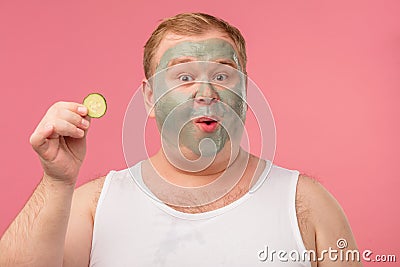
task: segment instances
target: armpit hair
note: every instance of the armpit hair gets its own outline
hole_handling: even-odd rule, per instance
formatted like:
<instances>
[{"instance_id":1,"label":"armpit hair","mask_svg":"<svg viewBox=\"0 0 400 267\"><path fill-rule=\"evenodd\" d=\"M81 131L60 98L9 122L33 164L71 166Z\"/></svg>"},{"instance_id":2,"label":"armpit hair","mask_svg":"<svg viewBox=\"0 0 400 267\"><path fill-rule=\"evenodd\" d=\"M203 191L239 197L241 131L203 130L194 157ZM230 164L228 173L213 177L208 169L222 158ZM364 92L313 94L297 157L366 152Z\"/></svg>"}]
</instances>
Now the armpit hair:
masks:
<instances>
[{"instance_id":1,"label":"armpit hair","mask_svg":"<svg viewBox=\"0 0 400 267\"><path fill-rule=\"evenodd\" d=\"M310 213L309 204L305 198L300 192L299 194L299 183L302 183L302 180L306 179L307 181L318 184L318 182L316 179L305 174L299 174L299 179L296 190L296 196L295 203L297 219L301 234L303 237L311 230L310 227L310 223L309 219L310 217Z\"/></svg>"}]
</instances>

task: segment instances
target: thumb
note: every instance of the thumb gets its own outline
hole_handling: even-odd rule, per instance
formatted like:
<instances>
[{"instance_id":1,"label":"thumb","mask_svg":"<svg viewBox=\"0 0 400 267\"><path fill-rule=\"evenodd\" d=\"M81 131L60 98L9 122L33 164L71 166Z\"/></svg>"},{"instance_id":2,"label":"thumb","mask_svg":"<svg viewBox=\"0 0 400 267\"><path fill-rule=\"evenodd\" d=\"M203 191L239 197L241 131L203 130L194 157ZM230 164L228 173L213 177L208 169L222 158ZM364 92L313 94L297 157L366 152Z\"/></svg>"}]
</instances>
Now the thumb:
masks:
<instances>
[{"instance_id":1,"label":"thumb","mask_svg":"<svg viewBox=\"0 0 400 267\"><path fill-rule=\"evenodd\" d=\"M50 138L53 134L54 136L54 126L51 124L47 124L42 127L38 127L31 136L30 139L30 143L35 151L40 154L47 150L48 146L48 138Z\"/></svg>"}]
</instances>

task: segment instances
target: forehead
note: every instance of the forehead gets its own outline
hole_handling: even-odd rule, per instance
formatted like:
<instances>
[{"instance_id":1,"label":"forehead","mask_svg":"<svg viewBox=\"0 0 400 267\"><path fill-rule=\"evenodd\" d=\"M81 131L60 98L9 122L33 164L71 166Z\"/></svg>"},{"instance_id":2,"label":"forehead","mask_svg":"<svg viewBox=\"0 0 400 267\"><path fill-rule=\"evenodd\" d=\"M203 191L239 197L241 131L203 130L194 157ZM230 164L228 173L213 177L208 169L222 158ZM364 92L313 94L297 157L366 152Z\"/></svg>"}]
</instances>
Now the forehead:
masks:
<instances>
[{"instance_id":1,"label":"forehead","mask_svg":"<svg viewBox=\"0 0 400 267\"><path fill-rule=\"evenodd\" d=\"M204 34L193 36L185 36L172 33L167 33L161 41L154 56L154 67L159 66L161 59L165 65L165 62L175 57L184 56L192 56L201 60L210 60L204 56L206 55L212 56L231 57L233 52L237 56L237 49L233 41L225 34L218 31L210 31Z\"/></svg>"}]
</instances>

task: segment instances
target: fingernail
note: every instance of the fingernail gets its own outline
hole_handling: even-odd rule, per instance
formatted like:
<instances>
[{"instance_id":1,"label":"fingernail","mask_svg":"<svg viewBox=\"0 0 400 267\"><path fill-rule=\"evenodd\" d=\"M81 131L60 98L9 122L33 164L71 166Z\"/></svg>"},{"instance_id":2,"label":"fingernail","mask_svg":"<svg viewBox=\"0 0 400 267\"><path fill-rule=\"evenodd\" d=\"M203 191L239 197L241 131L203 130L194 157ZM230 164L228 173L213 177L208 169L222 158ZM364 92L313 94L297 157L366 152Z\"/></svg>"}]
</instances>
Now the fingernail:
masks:
<instances>
[{"instance_id":1,"label":"fingernail","mask_svg":"<svg viewBox=\"0 0 400 267\"><path fill-rule=\"evenodd\" d=\"M85 119L82 119L81 123L84 127L88 127L89 126L89 122Z\"/></svg>"},{"instance_id":2,"label":"fingernail","mask_svg":"<svg viewBox=\"0 0 400 267\"><path fill-rule=\"evenodd\" d=\"M83 130L78 128L77 130L79 134L79 136L83 137L84 135L84 131Z\"/></svg>"},{"instance_id":3,"label":"fingernail","mask_svg":"<svg viewBox=\"0 0 400 267\"><path fill-rule=\"evenodd\" d=\"M78 112L83 114L87 112L87 108L84 106L79 106L77 110L78 110Z\"/></svg>"}]
</instances>

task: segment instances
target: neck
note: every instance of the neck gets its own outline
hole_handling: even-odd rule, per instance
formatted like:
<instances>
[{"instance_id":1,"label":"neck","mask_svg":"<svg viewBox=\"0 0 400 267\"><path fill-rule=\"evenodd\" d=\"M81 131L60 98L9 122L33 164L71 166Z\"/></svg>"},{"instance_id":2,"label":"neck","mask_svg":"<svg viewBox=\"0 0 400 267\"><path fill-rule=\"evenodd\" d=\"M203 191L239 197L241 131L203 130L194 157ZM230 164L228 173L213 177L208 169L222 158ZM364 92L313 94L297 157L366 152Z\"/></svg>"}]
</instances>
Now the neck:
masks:
<instances>
[{"instance_id":1,"label":"neck","mask_svg":"<svg viewBox=\"0 0 400 267\"><path fill-rule=\"evenodd\" d=\"M213 162L205 169L197 172L192 172L183 170L176 167L170 162L162 149L160 149L156 155L150 158L150 162L154 169L167 181L178 186L189 187L194 187L203 186L213 182L215 180L223 173L237 166L245 164L248 159L248 153L239 148L237 152L232 154L224 149L217 154Z\"/></svg>"},{"instance_id":2,"label":"neck","mask_svg":"<svg viewBox=\"0 0 400 267\"><path fill-rule=\"evenodd\" d=\"M142 163L142 176L145 183L149 189L159 200L172 207L179 210L182 208L184 212L194 212L185 208L201 207L203 208L195 212L210 210L224 206L238 198L248 191L251 186L257 181L265 167L265 162L241 149L240 149L236 157L229 166L211 166L200 173L194 173L182 171L171 165L161 151L157 155Z\"/></svg>"}]
</instances>

